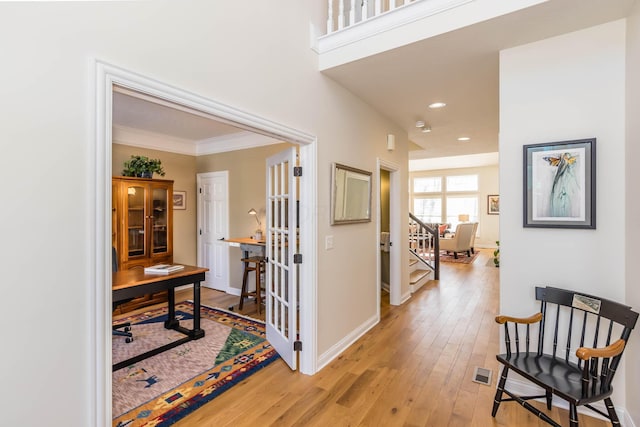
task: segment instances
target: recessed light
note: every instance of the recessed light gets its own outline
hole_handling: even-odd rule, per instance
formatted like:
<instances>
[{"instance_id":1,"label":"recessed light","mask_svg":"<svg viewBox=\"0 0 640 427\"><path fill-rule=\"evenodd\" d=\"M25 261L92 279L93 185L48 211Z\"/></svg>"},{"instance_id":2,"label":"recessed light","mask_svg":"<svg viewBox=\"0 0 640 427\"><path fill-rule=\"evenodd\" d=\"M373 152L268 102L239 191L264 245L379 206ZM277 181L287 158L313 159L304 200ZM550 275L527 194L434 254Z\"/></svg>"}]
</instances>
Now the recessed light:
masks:
<instances>
[{"instance_id":1,"label":"recessed light","mask_svg":"<svg viewBox=\"0 0 640 427\"><path fill-rule=\"evenodd\" d=\"M425 122L421 120L417 121L415 125L417 128L421 128L425 126Z\"/></svg>"},{"instance_id":2,"label":"recessed light","mask_svg":"<svg viewBox=\"0 0 640 427\"><path fill-rule=\"evenodd\" d=\"M442 108L446 106L446 103L442 102L435 102L433 103L428 105L429 108L434 109Z\"/></svg>"},{"instance_id":3,"label":"recessed light","mask_svg":"<svg viewBox=\"0 0 640 427\"><path fill-rule=\"evenodd\" d=\"M431 132L431 127L429 126L424 126L426 127L422 127L421 131L424 133L428 133Z\"/></svg>"},{"instance_id":4,"label":"recessed light","mask_svg":"<svg viewBox=\"0 0 640 427\"><path fill-rule=\"evenodd\" d=\"M460 137L456 139L459 141L468 141L472 138L468 137Z\"/></svg>"}]
</instances>

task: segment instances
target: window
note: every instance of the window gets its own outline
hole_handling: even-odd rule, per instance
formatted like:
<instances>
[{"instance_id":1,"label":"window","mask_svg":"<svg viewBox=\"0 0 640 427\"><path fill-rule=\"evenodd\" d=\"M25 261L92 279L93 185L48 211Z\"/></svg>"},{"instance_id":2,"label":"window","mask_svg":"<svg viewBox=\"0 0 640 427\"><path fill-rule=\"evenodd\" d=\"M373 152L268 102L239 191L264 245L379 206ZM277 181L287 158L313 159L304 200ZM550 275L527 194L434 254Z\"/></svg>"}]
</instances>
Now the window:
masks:
<instances>
[{"instance_id":1,"label":"window","mask_svg":"<svg viewBox=\"0 0 640 427\"><path fill-rule=\"evenodd\" d=\"M415 198L413 206L413 214L424 223L437 223L441 222L442 214L442 197L424 197L422 198Z\"/></svg>"},{"instance_id":2,"label":"window","mask_svg":"<svg viewBox=\"0 0 640 427\"><path fill-rule=\"evenodd\" d=\"M478 175L463 175L459 176L446 176L446 192L459 192L463 191L470 192L470 191L477 192L478 190Z\"/></svg>"},{"instance_id":3,"label":"window","mask_svg":"<svg viewBox=\"0 0 640 427\"><path fill-rule=\"evenodd\" d=\"M464 215L470 217L464 221L477 222L479 217L478 175L473 174L467 175L429 176L413 177L411 198L412 208L412 213L424 223L450 223L453 230L461 222L459 216Z\"/></svg>"},{"instance_id":4,"label":"window","mask_svg":"<svg viewBox=\"0 0 640 427\"><path fill-rule=\"evenodd\" d=\"M478 196L470 197L465 196L461 197L453 196L448 196L446 199L447 213L446 222L451 223L453 229L460 222L459 217L461 215L468 215L469 217L468 221L473 222L477 222L478 218Z\"/></svg>"},{"instance_id":5,"label":"window","mask_svg":"<svg viewBox=\"0 0 640 427\"><path fill-rule=\"evenodd\" d=\"M414 193L425 193L442 192L442 177L420 177L414 179Z\"/></svg>"}]
</instances>

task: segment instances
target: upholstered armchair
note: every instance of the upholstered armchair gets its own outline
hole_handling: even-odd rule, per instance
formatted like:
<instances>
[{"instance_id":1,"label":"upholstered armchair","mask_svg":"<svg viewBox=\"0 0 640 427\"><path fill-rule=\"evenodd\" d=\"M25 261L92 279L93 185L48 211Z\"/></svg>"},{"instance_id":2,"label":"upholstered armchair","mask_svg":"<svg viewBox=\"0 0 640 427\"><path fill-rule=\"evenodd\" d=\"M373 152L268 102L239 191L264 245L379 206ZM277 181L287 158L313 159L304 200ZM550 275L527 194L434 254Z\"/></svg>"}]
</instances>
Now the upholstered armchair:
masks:
<instances>
[{"instance_id":1,"label":"upholstered armchair","mask_svg":"<svg viewBox=\"0 0 640 427\"><path fill-rule=\"evenodd\" d=\"M455 234L453 238L446 238L440 239L439 244L440 250L453 253L456 260L458 257L458 253L465 252L467 256L471 256L472 242L474 239L477 223L462 223L457 225Z\"/></svg>"}]
</instances>

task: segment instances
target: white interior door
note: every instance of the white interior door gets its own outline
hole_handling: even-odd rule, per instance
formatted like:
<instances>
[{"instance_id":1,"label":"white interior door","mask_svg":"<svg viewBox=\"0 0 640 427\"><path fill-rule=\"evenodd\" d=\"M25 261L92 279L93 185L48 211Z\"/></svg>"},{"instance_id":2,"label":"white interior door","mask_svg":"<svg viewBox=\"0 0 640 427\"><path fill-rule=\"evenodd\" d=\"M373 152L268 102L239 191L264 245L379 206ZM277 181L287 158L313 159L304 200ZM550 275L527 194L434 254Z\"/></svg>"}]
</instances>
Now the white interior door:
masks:
<instances>
[{"instance_id":1,"label":"white interior door","mask_svg":"<svg viewBox=\"0 0 640 427\"><path fill-rule=\"evenodd\" d=\"M228 237L229 226L228 221L228 171L221 171L201 174L197 174L198 198L198 265L209 269L205 276L205 281L201 284L207 287L226 292L229 285L229 246L223 239Z\"/></svg>"},{"instance_id":2,"label":"white interior door","mask_svg":"<svg viewBox=\"0 0 640 427\"><path fill-rule=\"evenodd\" d=\"M297 203L297 184L294 177L294 168L296 164L296 148L290 148L267 159L267 223L266 232L267 236L266 249L267 262L266 275L266 332L267 338L285 362L293 369L297 368L295 344L298 332L297 317L297 297L299 270L299 263L297 230L298 228L296 211Z\"/></svg>"}]
</instances>

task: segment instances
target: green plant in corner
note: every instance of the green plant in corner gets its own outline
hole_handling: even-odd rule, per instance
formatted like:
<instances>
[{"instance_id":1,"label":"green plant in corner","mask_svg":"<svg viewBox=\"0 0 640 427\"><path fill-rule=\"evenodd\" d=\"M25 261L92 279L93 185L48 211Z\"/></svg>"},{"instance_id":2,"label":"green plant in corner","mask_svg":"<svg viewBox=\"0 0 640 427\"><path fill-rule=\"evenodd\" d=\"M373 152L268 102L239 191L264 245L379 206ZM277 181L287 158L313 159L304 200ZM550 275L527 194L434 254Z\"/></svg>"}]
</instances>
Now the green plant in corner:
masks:
<instances>
[{"instance_id":1,"label":"green plant in corner","mask_svg":"<svg viewBox=\"0 0 640 427\"><path fill-rule=\"evenodd\" d=\"M493 260L495 267L499 267L500 265L500 254L499 241L496 241L497 248L494 250L493 255Z\"/></svg>"},{"instance_id":2,"label":"green plant in corner","mask_svg":"<svg viewBox=\"0 0 640 427\"><path fill-rule=\"evenodd\" d=\"M123 176L136 177L152 178L153 174L156 173L161 176L165 175L160 159L150 159L146 156L132 155L130 160L124 162L124 169L122 172Z\"/></svg>"}]
</instances>

